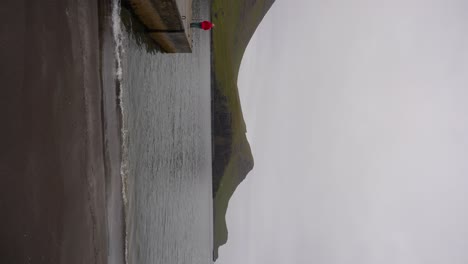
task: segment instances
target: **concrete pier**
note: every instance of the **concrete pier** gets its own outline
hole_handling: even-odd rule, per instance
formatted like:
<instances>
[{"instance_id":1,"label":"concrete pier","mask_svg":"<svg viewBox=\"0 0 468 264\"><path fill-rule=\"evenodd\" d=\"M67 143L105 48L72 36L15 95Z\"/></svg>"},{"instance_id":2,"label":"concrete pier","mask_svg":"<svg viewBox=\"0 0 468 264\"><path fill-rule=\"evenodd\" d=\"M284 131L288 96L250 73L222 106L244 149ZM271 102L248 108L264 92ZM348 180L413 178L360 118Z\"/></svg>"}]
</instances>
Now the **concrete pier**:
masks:
<instances>
[{"instance_id":1,"label":"concrete pier","mask_svg":"<svg viewBox=\"0 0 468 264\"><path fill-rule=\"evenodd\" d=\"M192 53L192 41L190 25L192 18L192 0L127 0L127 1L135 14L147 28L147 32L156 43L165 51L169 53Z\"/></svg>"}]
</instances>

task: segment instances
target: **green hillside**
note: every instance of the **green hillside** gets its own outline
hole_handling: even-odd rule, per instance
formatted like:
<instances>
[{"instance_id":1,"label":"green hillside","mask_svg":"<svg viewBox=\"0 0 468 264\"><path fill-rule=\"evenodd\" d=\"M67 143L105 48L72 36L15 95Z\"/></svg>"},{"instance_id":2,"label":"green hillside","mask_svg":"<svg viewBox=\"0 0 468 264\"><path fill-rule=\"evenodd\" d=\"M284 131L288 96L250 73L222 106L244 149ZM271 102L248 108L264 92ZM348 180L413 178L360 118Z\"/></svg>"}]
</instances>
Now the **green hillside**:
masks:
<instances>
[{"instance_id":1,"label":"green hillside","mask_svg":"<svg viewBox=\"0 0 468 264\"><path fill-rule=\"evenodd\" d=\"M266 13L275 0L212 0L212 21L216 24L216 28L212 31L212 65L213 143L213 187L214 209L214 245L213 256L216 261L218 254L218 248L227 242L228 234L225 220L225 216L229 201L236 188L245 178L247 174L253 167L253 158L249 144L246 137L246 128L242 113L237 84L238 73L242 58L249 41Z\"/></svg>"}]
</instances>

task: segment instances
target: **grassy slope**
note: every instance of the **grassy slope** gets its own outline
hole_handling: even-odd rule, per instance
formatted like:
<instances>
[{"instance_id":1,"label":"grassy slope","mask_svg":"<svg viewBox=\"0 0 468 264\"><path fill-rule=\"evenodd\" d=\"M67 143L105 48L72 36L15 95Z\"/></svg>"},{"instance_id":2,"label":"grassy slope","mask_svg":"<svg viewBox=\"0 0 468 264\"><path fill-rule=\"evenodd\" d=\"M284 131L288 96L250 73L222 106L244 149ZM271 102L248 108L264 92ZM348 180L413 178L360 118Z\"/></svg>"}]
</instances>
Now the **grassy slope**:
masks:
<instances>
[{"instance_id":1,"label":"grassy slope","mask_svg":"<svg viewBox=\"0 0 468 264\"><path fill-rule=\"evenodd\" d=\"M221 128L214 123L214 139L215 150L214 155L214 162L222 164L221 168L214 171L214 251L214 258L216 259L219 246L226 243L228 234L225 219L226 212L230 198L237 187L254 165L250 147L245 136L246 128L242 113L237 85L238 72L245 49L250 39L261 20L275 0L213 0L212 9L212 20L217 25L213 33L213 89L216 95L214 99L214 115L221 113L229 113L230 129L225 126ZM220 158L220 149L228 149L229 151L223 153L223 157Z\"/></svg>"}]
</instances>

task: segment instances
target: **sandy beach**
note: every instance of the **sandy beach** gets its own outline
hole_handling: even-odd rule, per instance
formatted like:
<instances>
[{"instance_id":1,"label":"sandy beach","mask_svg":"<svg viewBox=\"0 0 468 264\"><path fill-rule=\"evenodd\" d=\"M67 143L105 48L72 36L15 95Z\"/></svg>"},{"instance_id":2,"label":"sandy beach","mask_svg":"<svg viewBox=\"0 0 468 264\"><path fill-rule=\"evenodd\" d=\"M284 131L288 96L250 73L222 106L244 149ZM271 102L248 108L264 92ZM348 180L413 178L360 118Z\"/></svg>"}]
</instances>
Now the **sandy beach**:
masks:
<instances>
[{"instance_id":1,"label":"sandy beach","mask_svg":"<svg viewBox=\"0 0 468 264\"><path fill-rule=\"evenodd\" d=\"M112 76L112 44L105 40L109 33L105 14L109 5L90 0L78 1L65 0L35 1L5 0L0 11L0 78L2 90L0 109L1 120L0 139L1 144L0 161L0 263L109 263L117 263L123 259L122 205L120 199L119 120L115 86Z\"/></svg>"}]
</instances>

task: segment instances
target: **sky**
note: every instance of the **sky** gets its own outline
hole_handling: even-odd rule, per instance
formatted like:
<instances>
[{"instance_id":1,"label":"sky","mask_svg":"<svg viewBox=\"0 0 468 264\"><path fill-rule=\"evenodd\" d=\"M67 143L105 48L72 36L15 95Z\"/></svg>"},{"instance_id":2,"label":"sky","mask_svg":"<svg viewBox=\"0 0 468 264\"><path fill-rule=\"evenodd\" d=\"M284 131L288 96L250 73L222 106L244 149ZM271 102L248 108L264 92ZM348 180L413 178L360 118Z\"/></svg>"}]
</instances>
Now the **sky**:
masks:
<instances>
[{"instance_id":1,"label":"sky","mask_svg":"<svg viewBox=\"0 0 468 264\"><path fill-rule=\"evenodd\" d=\"M468 15L468 0L391 0L277 0L255 33L245 53L238 82L243 109L256 166L231 199L227 215L229 234L228 244L220 248L218 264L306 264L468 264Z\"/></svg>"}]
</instances>

